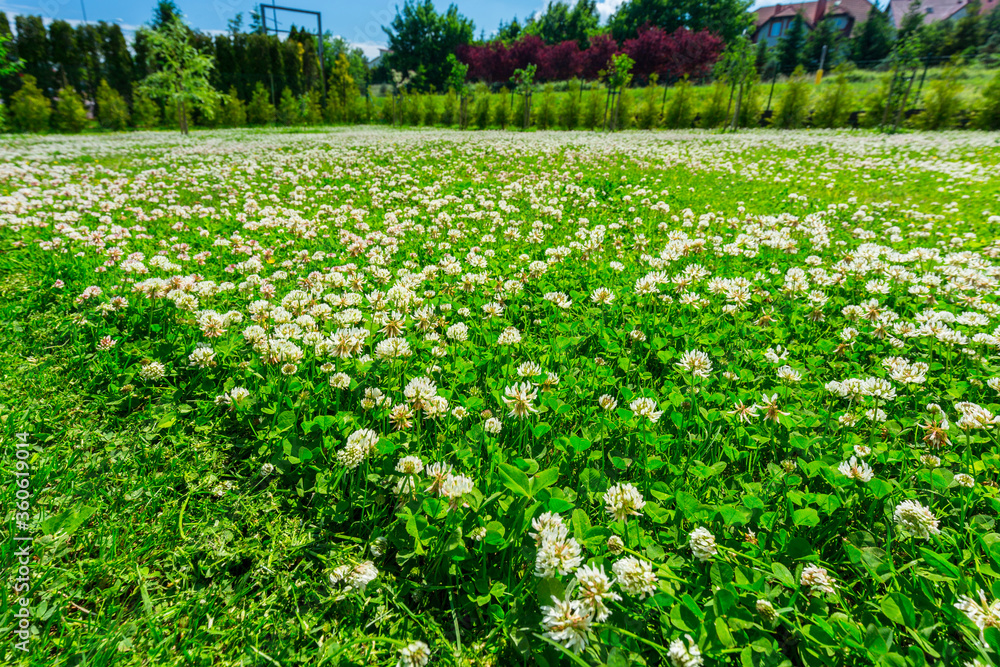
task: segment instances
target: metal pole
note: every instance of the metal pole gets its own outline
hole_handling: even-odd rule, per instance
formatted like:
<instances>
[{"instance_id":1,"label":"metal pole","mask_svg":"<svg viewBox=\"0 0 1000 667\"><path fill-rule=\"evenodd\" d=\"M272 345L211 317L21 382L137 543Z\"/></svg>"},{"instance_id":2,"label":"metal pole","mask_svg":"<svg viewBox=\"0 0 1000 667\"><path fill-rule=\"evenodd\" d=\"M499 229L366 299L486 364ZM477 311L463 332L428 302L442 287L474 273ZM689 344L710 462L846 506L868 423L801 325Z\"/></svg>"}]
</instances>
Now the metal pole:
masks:
<instances>
[{"instance_id":1,"label":"metal pole","mask_svg":"<svg viewBox=\"0 0 1000 667\"><path fill-rule=\"evenodd\" d=\"M318 27L319 52L321 73L321 88L324 100L325 100L326 96L325 65L324 60L323 37L321 14L317 13Z\"/></svg>"},{"instance_id":2,"label":"metal pole","mask_svg":"<svg viewBox=\"0 0 1000 667\"><path fill-rule=\"evenodd\" d=\"M822 80L824 69L825 59L827 52L827 45L823 45L820 61L815 80L815 85L819 85Z\"/></svg>"},{"instance_id":3,"label":"metal pole","mask_svg":"<svg viewBox=\"0 0 1000 667\"><path fill-rule=\"evenodd\" d=\"M778 74L778 67L777 62L774 62L773 69L772 86L771 84L768 100L766 109L764 113L770 111L771 103L773 95L773 92Z\"/></svg>"},{"instance_id":4,"label":"metal pole","mask_svg":"<svg viewBox=\"0 0 1000 667\"><path fill-rule=\"evenodd\" d=\"M88 24L85 7L84 0L81 0L81 7L83 15L83 20L84 24Z\"/></svg>"}]
</instances>

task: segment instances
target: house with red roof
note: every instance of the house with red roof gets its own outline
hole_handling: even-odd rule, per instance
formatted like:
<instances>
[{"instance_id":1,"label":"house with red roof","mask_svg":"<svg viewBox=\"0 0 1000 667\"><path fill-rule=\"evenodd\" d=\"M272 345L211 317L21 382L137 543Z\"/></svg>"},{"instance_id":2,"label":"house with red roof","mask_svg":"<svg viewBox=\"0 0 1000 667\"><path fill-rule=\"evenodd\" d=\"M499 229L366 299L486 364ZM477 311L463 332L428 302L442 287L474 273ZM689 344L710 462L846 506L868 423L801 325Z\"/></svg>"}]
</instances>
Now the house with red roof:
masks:
<instances>
[{"instance_id":1,"label":"house with red roof","mask_svg":"<svg viewBox=\"0 0 1000 667\"><path fill-rule=\"evenodd\" d=\"M754 42L765 41L772 47L788 30L796 14L802 14L807 31L814 29L819 22L825 18L832 20L835 28L841 31L845 37L850 37L855 27L865 21L873 7L869 0L818 0L816 1L773 5L756 10L756 28L753 38Z\"/></svg>"},{"instance_id":2,"label":"house with red roof","mask_svg":"<svg viewBox=\"0 0 1000 667\"><path fill-rule=\"evenodd\" d=\"M904 16L912 10L923 15L923 23L927 24L949 20L957 20L967 15L969 10L970 0L907 0L889 0L889 18L897 29L901 27ZM1000 4L1000 0L980 0L980 15L984 15L994 10Z\"/></svg>"}]
</instances>

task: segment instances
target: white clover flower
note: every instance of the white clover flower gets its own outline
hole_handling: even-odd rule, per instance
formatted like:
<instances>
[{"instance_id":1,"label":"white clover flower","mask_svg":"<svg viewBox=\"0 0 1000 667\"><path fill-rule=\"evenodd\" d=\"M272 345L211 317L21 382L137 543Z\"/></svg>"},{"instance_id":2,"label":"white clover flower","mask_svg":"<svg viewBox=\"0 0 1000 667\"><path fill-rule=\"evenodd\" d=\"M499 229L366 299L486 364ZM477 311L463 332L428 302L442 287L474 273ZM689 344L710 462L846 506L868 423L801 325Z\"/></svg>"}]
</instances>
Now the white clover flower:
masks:
<instances>
[{"instance_id":1,"label":"white clover flower","mask_svg":"<svg viewBox=\"0 0 1000 667\"><path fill-rule=\"evenodd\" d=\"M668 648L668 657L673 667L700 667L704 664L700 649L693 639L690 635L685 635L687 643L682 639L677 639L671 642Z\"/></svg>"},{"instance_id":2,"label":"white clover flower","mask_svg":"<svg viewBox=\"0 0 1000 667\"><path fill-rule=\"evenodd\" d=\"M618 405L617 400L607 393L599 397L598 402L601 408L607 411L615 409Z\"/></svg>"},{"instance_id":3,"label":"white clover flower","mask_svg":"<svg viewBox=\"0 0 1000 667\"><path fill-rule=\"evenodd\" d=\"M351 434L348 438L345 447L337 452L336 457L339 462L349 469L354 469L374 452L380 436L370 429L359 429Z\"/></svg>"},{"instance_id":4,"label":"white clover flower","mask_svg":"<svg viewBox=\"0 0 1000 667\"><path fill-rule=\"evenodd\" d=\"M418 456L408 456L400 459L397 463L395 469L398 473L409 475L417 475L424 471L424 463Z\"/></svg>"},{"instance_id":5,"label":"white clover flower","mask_svg":"<svg viewBox=\"0 0 1000 667\"><path fill-rule=\"evenodd\" d=\"M874 473L870 466L864 461L858 462L857 458L853 456L847 461L842 462L838 468L838 471L849 478L862 483L866 483L870 481L874 478Z\"/></svg>"},{"instance_id":6,"label":"white clover flower","mask_svg":"<svg viewBox=\"0 0 1000 667\"><path fill-rule=\"evenodd\" d=\"M552 595L553 605L542 605L541 610L543 617L541 624L544 630L544 635L569 650L579 654L586 646L592 621L592 613L587 609L582 601L566 599L561 600Z\"/></svg>"},{"instance_id":7,"label":"white clover flower","mask_svg":"<svg viewBox=\"0 0 1000 667\"><path fill-rule=\"evenodd\" d=\"M630 556L613 563L612 570L618 584L627 594L644 599L655 592L657 579L653 573L651 563Z\"/></svg>"},{"instance_id":8,"label":"white clover flower","mask_svg":"<svg viewBox=\"0 0 1000 667\"><path fill-rule=\"evenodd\" d=\"M638 417L647 417L651 422L656 423L663 412L656 410L657 406L656 402L649 398L637 398L631 402L629 408Z\"/></svg>"},{"instance_id":9,"label":"white clover flower","mask_svg":"<svg viewBox=\"0 0 1000 667\"><path fill-rule=\"evenodd\" d=\"M139 377L143 380L150 381L162 379L165 375L166 371L164 364L156 361L151 361L141 367L138 373Z\"/></svg>"},{"instance_id":10,"label":"white clover flower","mask_svg":"<svg viewBox=\"0 0 1000 667\"><path fill-rule=\"evenodd\" d=\"M484 424L484 430L488 433L495 435L499 434L502 428L502 423L498 418L492 417L486 420Z\"/></svg>"},{"instance_id":11,"label":"white clover flower","mask_svg":"<svg viewBox=\"0 0 1000 667\"><path fill-rule=\"evenodd\" d=\"M956 484L962 487L969 488L973 488L975 485L975 479L971 476L965 473L959 473L954 476L954 480Z\"/></svg>"},{"instance_id":12,"label":"white clover flower","mask_svg":"<svg viewBox=\"0 0 1000 667\"><path fill-rule=\"evenodd\" d=\"M713 366L711 361L707 354L698 350L690 350L683 353L678 363L674 366L682 372L690 373L692 376L707 379L712 371Z\"/></svg>"},{"instance_id":13,"label":"white clover flower","mask_svg":"<svg viewBox=\"0 0 1000 667\"><path fill-rule=\"evenodd\" d=\"M430 657L430 650L427 644L421 641L414 641L399 650L399 659L397 663L397 667L424 667L429 663Z\"/></svg>"},{"instance_id":14,"label":"white clover flower","mask_svg":"<svg viewBox=\"0 0 1000 667\"><path fill-rule=\"evenodd\" d=\"M715 539L712 533L707 529L703 527L699 527L690 533L689 538L689 547L692 551L694 556L701 561L707 561L717 554L717 548Z\"/></svg>"},{"instance_id":15,"label":"white clover flower","mask_svg":"<svg viewBox=\"0 0 1000 667\"><path fill-rule=\"evenodd\" d=\"M510 410L509 416L523 419L538 412L533 402L537 397L537 390L529 383L516 383L512 386L507 386L505 390L505 395L502 399Z\"/></svg>"},{"instance_id":16,"label":"white clover flower","mask_svg":"<svg viewBox=\"0 0 1000 667\"><path fill-rule=\"evenodd\" d=\"M927 539L932 535L936 535L940 533L937 520L930 509L913 500L905 500L895 507L893 515L895 524L901 529L918 539Z\"/></svg>"},{"instance_id":17,"label":"white clover flower","mask_svg":"<svg viewBox=\"0 0 1000 667\"><path fill-rule=\"evenodd\" d=\"M827 594L833 594L835 591L835 585L827 570L823 568L813 565L807 565L803 570L800 577L800 585L810 587L811 595L817 591Z\"/></svg>"},{"instance_id":18,"label":"white clover flower","mask_svg":"<svg viewBox=\"0 0 1000 667\"><path fill-rule=\"evenodd\" d=\"M777 612L770 601L763 599L758 599L756 603L756 610L765 621L772 624L777 618Z\"/></svg>"},{"instance_id":19,"label":"white clover flower","mask_svg":"<svg viewBox=\"0 0 1000 667\"><path fill-rule=\"evenodd\" d=\"M978 591L979 603L966 595L962 595L954 605L958 609L964 612L968 618L980 631L980 643L986 647L984 632L987 627L1000 628L1000 599L989 603L983 591Z\"/></svg>"},{"instance_id":20,"label":"white clover flower","mask_svg":"<svg viewBox=\"0 0 1000 667\"><path fill-rule=\"evenodd\" d=\"M625 521L630 516L641 516L640 510L644 507L645 503L639 491L630 483L612 485L603 496L607 513L617 521Z\"/></svg>"}]
</instances>

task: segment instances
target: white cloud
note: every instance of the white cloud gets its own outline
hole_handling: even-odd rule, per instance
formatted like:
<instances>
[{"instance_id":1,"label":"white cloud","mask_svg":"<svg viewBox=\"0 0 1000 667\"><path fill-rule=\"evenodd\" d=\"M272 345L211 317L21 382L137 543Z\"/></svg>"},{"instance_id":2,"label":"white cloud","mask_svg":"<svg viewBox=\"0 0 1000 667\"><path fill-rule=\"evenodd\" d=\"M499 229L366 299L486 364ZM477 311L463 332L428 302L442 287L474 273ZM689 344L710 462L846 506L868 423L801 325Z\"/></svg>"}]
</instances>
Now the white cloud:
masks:
<instances>
[{"instance_id":1,"label":"white cloud","mask_svg":"<svg viewBox=\"0 0 1000 667\"><path fill-rule=\"evenodd\" d=\"M604 22L617 10L619 6L623 4L625 0L600 0L597 4L597 10L600 16L602 22Z\"/></svg>"}]
</instances>

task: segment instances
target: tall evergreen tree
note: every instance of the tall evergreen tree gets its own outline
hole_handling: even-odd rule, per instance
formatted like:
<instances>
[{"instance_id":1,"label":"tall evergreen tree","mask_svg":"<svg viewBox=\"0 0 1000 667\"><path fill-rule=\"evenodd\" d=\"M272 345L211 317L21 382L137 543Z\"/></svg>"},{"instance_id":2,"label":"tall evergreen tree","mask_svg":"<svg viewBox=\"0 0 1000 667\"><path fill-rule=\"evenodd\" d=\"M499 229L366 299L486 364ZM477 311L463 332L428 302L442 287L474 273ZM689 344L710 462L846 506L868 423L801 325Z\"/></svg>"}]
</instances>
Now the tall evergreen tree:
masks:
<instances>
[{"instance_id":1,"label":"tall evergreen tree","mask_svg":"<svg viewBox=\"0 0 1000 667\"><path fill-rule=\"evenodd\" d=\"M682 27L686 27L693 31L708 30L722 37L725 42L729 43L749 28L752 22L752 16L748 11L752 0L629 0L621 4L609 20L609 26L615 39L620 42L637 37L638 31L646 25L659 27L669 34Z\"/></svg>"},{"instance_id":2,"label":"tall evergreen tree","mask_svg":"<svg viewBox=\"0 0 1000 667\"><path fill-rule=\"evenodd\" d=\"M787 32L781 37L777 45L777 56L779 71L785 74L791 74L802 62L804 49L806 45L806 28L804 19L800 11L794 17Z\"/></svg>"},{"instance_id":3,"label":"tall evergreen tree","mask_svg":"<svg viewBox=\"0 0 1000 667\"><path fill-rule=\"evenodd\" d=\"M156 7L154 9L154 13L152 21L152 25L153 29L158 29L173 22L174 18L180 17L181 13L179 8L174 0L158 0Z\"/></svg>"},{"instance_id":4,"label":"tall evergreen tree","mask_svg":"<svg viewBox=\"0 0 1000 667\"><path fill-rule=\"evenodd\" d=\"M76 34L73 28L68 22L61 20L55 20L49 26L49 38L50 60L55 69L54 77L56 85L62 88L71 87L77 90L82 90L81 66L82 62L76 43Z\"/></svg>"},{"instance_id":5,"label":"tall evergreen tree","mask_svg":"<svg viewBox=\"0 0 1000 667\"><path fill-rule=\"evenodd\" d=\"M803 53L803 63L809 71L818 69L823 55L823 50L826 46L826 55L823 65L825 70L830 70L841 61L841 53L842 33L834 24L832 17L824 17L808 35Z\"/></svg>"},{"instance_id":6,"label":"tall evergreen tree","mask_svg":"<svg viewBox=\"0 0 1000 667\"><path fill-rule=\"evenodd\" d=\"M81 64L81 91L88 99L96 99L96 94L102 75L101 48L102 41L98 27L92 24L79 24L76 29L76 44Z\"/></svg>"},{"instance_id":7,"label":"tall evergreen tree","mask_svg":"<svg viewBox=\"0 0 1000 667\"><path fill-rule=\"evenodd\" d=\"M108 24L101 22L98 27L102 38L101 45L102 49L104 77L111 88L118 92L121 97L127 101L131 101L133 73L133 62L124 36L120 27L116 24Z\"/></svg>"},{"instance_id":8,"label":"tall evergreen tree","mask_svg":"<svg viewBox=\"0 0 1000 667\"><path fill-rule=\"evenodd\" d=\"M855 63L860 67L873 67L884 60L891 53L893 37L893 30L887 13L888 7L883 11L874 6L869 13L867 20L856 29L852 47L852 55Z\"/></svg>"},{"instance_id":9,"label":"tall evergreen tree","mask_svg":"<svg viewBox=\"0 0 1000 667\"><path fill-rule=\"evenodd\" d=\"M16 30L17 34L16 41L17 54L24 64L24 73L35 77L39 89L46 95L54 94L53 84L52 67L49 56L48 36L41 16L35 16L17 15L15 19Z\"/></svg>"}]
</instances>

